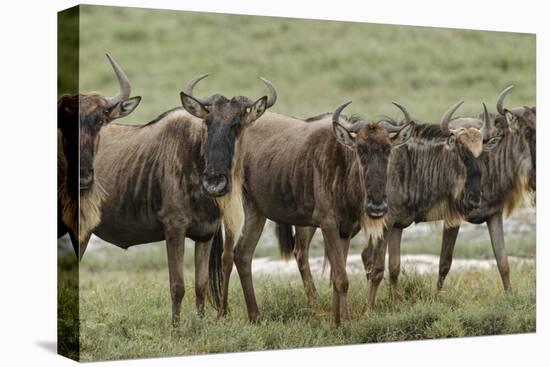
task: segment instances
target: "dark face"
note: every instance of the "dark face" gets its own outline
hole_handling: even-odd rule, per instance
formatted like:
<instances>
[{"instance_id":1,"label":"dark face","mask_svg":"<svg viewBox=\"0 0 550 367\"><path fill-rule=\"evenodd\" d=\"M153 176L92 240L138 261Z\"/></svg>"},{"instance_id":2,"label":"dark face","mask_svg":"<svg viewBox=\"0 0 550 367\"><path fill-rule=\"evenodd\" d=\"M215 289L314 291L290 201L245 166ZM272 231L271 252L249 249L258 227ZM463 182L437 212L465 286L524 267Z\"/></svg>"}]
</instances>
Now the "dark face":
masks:
<instances>
[{"instance_id":1,"label":"dark face","mask_svg":"<svg viewBox=\"0 0 550 367\"><path fill-rule=\"evenodd\" d=\"M205 152L206 166L201 179L202 187L208 195L216 197L223 196L231 191L231 175L235 153L235 147L243 130L263 114L266 108L267 97L263 97L254 102L245 97L235 97L228 99L223 96L217 96L207 105L182 92L181 97L184 108L193 115L203 119L207 131L206 148Z\"/></svg>"},{"instance_id":2,"label":"dark face","mask_svg":"<svg viewBox=\"0 0 550 367\"><path fill-rule=\"evenodd\" d=\"M529 186L534 192L536 189L536 108L522 107L524 108L516 108L509 110L505 110L504 116L498 116L495 123L502 128L507 129L510 133L515 134L520 137L520 141L528 147L531 161L531 169L529 175Z\"/></svg>"},{"instance_id":3,"label":"dark face","mask_svg":"<svg viewBox=\"0 0 550 367\"><path fill-rule=\"evenodd\" d=\"M368 216L376 218L384 216L387 212L388 208L386 192L387 170L391 148L391 144L388 132L383 128L374 124L369 124L358 131L356 143L357 147L357 153L363 169L365 188L367 195L367 205L366 209Z\"/></svg>"},{"instance_id":4,"label":"dark face","mask_svg":"<svg viewBox=\"0 0 550 367\"><path fill-rule=\"evenodd\" d=\"M93 161L96 150L99 143L99 132L102 126L109 122L109 110L107 102L104 98L98 95L91 95L89 96L81 96L80 101L79 120L80 124L79 141L79 162L80 190L88 190L94 182L94 176Z\"/></svg>"},{"instance_id":5,"label":"dark face","mask_svg":"<svg viewBox=\"0 0 550 367\"><path fill-rule=\"evenodd\" d=\"M464 208L468 211L479 208L481 204L481 171L478 158L482 152L483 148L483 140L482 135L479 129L471 127L466 127L457 129L452 131L452 135L447 139L447 146L458 154L466 169L466 178L464 190Z\"/></svg>"},{"instance_id":6,"label":"dark face","mask_svg":"<svg viewBox=\"0 0 550 367\"><path fill-rule=\"evenodd\" d=\"M530 154L531 158L531 165L530 182L529 180L530 188L534 191L536 191L536 108L534 107L532 108L527 108L522 118L522 130L521 132L529 147Z\"/></svg>"},{"instance_id":7,"label":"dark face","mask_svg":"<svg viewBox=\"0 0 550 367\"><path fill-rule=\"evenodd\" d=\"M134 97L111 106L106 98L98 94L81 94L72 96L62 96L58 103L58 112L59 126L63 133L65 139L73 146L79 146L79 156L78 160L79 174L79 189L82 191L89 190L93 184L94 178L93 162L95 153L99 142L99 132L102 127L116 118L122 117L132 112L139 103L141 97ZM75 157L67 157L70 162L75 165ZM72 180L73 174L67 179ZM78 116L78 124L75 117Z\"/></svg>"},{"instance_id":8,"label":"dark face","mask_svg":"<svg viewBox=\"0 0 550 367\"><path fill-rule=\"evenodd\" d=\"M333 116L333 131L338 142L355 151L361 165L363 173L362 179L367 198L366 207L366 214L373 218L379 218L385 215L388 211L388 207L386 191L387 177L387 171L391 149L396 146L403 144L410 138L414 129L414 123L411 121L399 128L393 128L390 133L385 127L377 123L372 123L368 124L360 123L349 128L349 129L340 124L338 118L340 112L348 103L339 107L335 113L336 117Z\"/></svg>"},{"instance_id":9,"label":"dark face","mask_svg":"<svg viewBox=\"0 0 550 367\"><path fill-rule=\"evenodd\" d=\"M481 171L479 161L470 150L462 148L460 153L463 162L466 168L466 178L465 185L464 208L468 211L479 208L481 205Z\"/></svg>"}]
</instances>

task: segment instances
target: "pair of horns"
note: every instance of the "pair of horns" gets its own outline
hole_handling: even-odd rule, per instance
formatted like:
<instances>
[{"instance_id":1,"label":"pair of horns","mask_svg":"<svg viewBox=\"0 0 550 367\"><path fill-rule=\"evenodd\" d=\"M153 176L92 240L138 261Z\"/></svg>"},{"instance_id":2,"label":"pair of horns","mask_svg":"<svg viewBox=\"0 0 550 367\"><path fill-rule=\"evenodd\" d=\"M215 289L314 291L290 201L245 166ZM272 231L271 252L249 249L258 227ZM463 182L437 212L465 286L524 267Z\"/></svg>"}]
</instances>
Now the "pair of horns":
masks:
<instances>
[{"instance_id":1,"label":"pair of horns","mask_svg":"<svg viewBox=\"0 0 550 367\"><path fill-rule=\"evenodd\" d=\"M483 109L483 124L480 130L482 134L484 140L487 140L491 135L492 128L495 122L491 119L485 103L482 103ZM449 136L452 132L448 126L452 120L452 116L457 109L465 102L461 101L451 107L443 116L440 123L441 129L445 134Z\"/></svg>"},{"instance_id":2,"label":"pair of horns","mask_svg":"<svg viewBox=\"0 0 550 367\"><path fill-rule=\"evenodd\" d=\"M187 95L191 96L203 104L209 104L209 97L202 99L198 98L193 95L193 90L196 84L208 76L208 74L203 74L191 80L187 85L184 90ZM269 108L274 105L277 99L277 94L276 90L273 85L270 81L264 78L260 78L267 88L268 90L268 96L267 101L266 108Z\"/></svg>"},{"instance_id":3,"label":"pair of horns","mask_svg":"<svg viewBox=\"0 0 550 367\"><path fill-rule=\"evenodd\" d=\"M387 131L392 132L399 131L404 125L408 125L409 123L414 122L410 114L406 108L400 104L396 102L392 102L395 106L399 108L402 112L404 114L405 120L404 124L401 126L397 126L383 120L379 121L378 124L381 124ZM332 123L339 123L341 113L348 105L352 103L352 101L349 101L342 104L334 111L332 119Z\"/></svg>"}]
</instances>

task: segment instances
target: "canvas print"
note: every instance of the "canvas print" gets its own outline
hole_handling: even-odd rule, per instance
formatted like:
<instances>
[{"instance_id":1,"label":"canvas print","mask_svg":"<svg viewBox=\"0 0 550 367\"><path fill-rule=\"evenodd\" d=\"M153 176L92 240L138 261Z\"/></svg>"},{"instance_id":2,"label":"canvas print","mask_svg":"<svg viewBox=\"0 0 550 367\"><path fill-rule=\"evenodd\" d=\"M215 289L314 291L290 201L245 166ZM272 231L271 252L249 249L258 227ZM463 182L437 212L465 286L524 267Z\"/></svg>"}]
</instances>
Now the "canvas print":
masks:
<instances>
[{"instance_id":1,"label":"canvas print","mask_svg":"<svg viewBox=\"0 0 550 367\"><path fill-rule=\"evenodd\" d=\"M529 34L116 7L81 5L58 13L58 352L77 361L91 361L282 349L536 332L536 117L535 34Z\"/></svg>"}]
</instances>

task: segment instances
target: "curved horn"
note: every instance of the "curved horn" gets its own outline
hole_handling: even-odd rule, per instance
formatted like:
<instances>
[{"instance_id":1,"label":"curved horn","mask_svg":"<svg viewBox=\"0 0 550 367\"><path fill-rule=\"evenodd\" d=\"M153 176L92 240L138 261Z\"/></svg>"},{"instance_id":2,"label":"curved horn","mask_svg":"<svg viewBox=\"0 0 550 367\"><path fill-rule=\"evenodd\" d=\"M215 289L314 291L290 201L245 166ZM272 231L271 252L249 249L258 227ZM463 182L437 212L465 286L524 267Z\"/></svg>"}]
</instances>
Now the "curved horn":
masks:
<instances>
[{"instance_id":1,"label":"curved horn","mask_svg":"<svg viewBox=\"0 0 550 367\"><path fill-rule=\"evenodd\" d=\"M277 99L277 94L276 90L273 85L270 81L262 77L261 78L260 78L264 84L265 84L269 91L266 107L267 108L269 108L274 105Z\"/></svg>"},{"instance_id":2,"label":"curved horn","mask_svg":"<svg viewBox=\"0 0 550 367\"><path fill-rule=\"evenodd\" d=\"M120 90L118 95L111 97L106 98L108 102L109 106L113 106L118 103L130 97L131 89L129 80L127 76L120 66L112 57L109 53L106 53L106 56L111 64L119 82Z\"/></svg>"},{"instance_id":3,"label":"curved horn","mask_svg":"<svg viewBox=\"0 0 550 367\"><path fill-rule=\"evenodd\" d=\"M393 104L398 108L401 110L404 115L405 119L405 121L404 125L406 125L412 122L412 118L410 114L406 108L400 104L394 101L391 103Z\"/></svg>"},{"instance_id":4,"label":"curved horn","mask_svg":"<svg viewBox=\"0 0 550 367\"><path fill-rule=\"evenodd\" d=\"M484 140L488 140L490 137L493 130L494 125L494 121L490 119L490 115L489 114L486 106L485 103L482 103L484 111L483 112L483 123L484 121L481 131Z\"/></svg>"},{"instance_id":5,"label":"curved horn","mask_svg":"<svg viewBox=\"0 0 550 367\"><path fill-rule=\"evenodd\" d=\"M339 123L339 118L342 111L346 107L353 102L351 101L349 101L342 104L334 111L332 121L334 123Z\"/></svg>"},{"instance_id":6,"label":"curved horn","mask_svg":"<svg viewBox=\"0 0 550 367\"><path fill-rule=\"evenodd\" d=\"M451 135L451 131L450 131L448 126L451 120L453 115L458 108L465 102L463 100L458 102L454 105L445 113L441 119L440 123L440 127L443 133L448 136Z\"/></svg>"},{"instance_id":7,"label":"curved horn","mask_svg":"<svg viewBox=\"0 0 550 367\"><path fill-rule=\"evenodd\" d=\"M510 85L500 92L500 93L497 98L497 110L499 114L504 115L504 110L503 103L506 96L510 90L514 88L514 85Z\"/></svg>"},{"instance_id":8,"label":"curved horn","mask_svg":"<svg viewBox=\"0 0 550 367\"><path fill-rule=\"evenodd\" d=\"M184 93L194 98L203 104L205 104L204 100L198 98L193 95L193 90L197 83L199 82L208 76L208 74L206 73L192 79L187 85L184 89Z\"/></svg>"},{"instance_id":9,"label":"curved horn","mask_svg":"<svg viewBox=\"0 0 550 367\"><path fill-rule=\"evenodd\" d=\"M403 128L404 124L403 126L398 125L394 125L388 121L384 120L380 120L377 124L385 129L390 133L399 131Z\"/></svg>"}]
</instances>

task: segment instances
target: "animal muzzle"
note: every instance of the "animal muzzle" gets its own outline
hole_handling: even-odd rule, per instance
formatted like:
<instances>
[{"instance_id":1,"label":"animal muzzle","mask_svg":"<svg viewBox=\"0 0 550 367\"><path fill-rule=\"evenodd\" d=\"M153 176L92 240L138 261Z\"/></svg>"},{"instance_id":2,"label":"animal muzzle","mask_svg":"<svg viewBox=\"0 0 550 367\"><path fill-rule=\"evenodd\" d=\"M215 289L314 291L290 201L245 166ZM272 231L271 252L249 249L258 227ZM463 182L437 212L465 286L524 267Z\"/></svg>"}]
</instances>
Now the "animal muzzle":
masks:
<instances>
[{"instance_id":1,"label":"animal muzzle","mask_svg":"<svg viewBox=\"0 0 550 367\"><path fill-rule=\"evenodd\" d=\"M379 218L383 216L387 213L388 209L387 201L384 200L380 201L369 200L367 204L367 215L373 218Z\"/></svg>"},{"instance_id":2,"label":"animal muzzle","mask_svg":"<svg viewBox=\"0 0 550 367\"><path fill-rule=\"evenodd\" d=\"M479 209L481 205L481 193L478 191L470 191L466 193L465 202L467 211L468 210L470 210Z\"/></svg>"},{"instance_id":3,"label":"animal muzzle","mask_svg":"<svg viewBox=\"0 0 550 367\"><path fill-rule=\"evenodd\" d=\"M94 179L94 170L90 170L86 172L81 172L80 176L79 185L80 190L88 190L92 186Z\"/></svg>"},{"instance_id":4,"label":"animal muzzle","mask_svg":"<svg viewBox=\"0 0 550 367\"><path fill-rule=\"evenodd\" d=\"M226 175L220 174L222 175L204 175L202 178L202 186L208 195L217 197L225 195L229 190L229 183L227 179Z\"/></svg>"}]
</instances>

